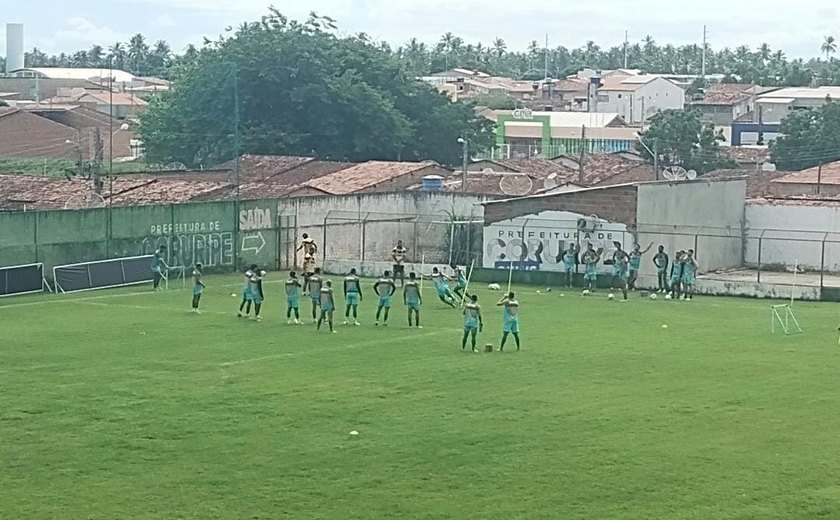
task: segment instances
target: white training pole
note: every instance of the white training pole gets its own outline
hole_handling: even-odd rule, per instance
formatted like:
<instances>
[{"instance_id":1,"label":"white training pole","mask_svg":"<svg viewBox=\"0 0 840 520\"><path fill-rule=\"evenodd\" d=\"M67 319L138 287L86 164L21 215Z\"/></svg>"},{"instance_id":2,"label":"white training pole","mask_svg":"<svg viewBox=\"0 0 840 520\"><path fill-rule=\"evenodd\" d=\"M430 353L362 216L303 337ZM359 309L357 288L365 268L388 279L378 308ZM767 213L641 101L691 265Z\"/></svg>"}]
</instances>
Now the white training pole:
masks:
<instances>
[{"instance_id":1,"label":"white training pole","mask_svg":"<svg viewBox=\"0 0 840 520\"><path fill-rule=\"evenodd\" d=\"M795 260L794 269L793 280L791 294L790 306L792 307L794 301L794 297L796 284L796 277L798 269L798 260L799 259Z\"/></svg>"},{"instance_id":2,"label":"white training pole","mask_svg":"<svg viewBox=\"0 0 840 520\"><path fill-rule=\"evenodd\" d=\"M508 281L507 286L507 290L506 294L509 294L510 292L512 280L512 276L514 264L512 260L510 263Z\"/></svg>"},{"instance_id":3,"label":"white training pole","mask_svg":"<svg viewBox=\"0 0 840 520\"><path fill-rule=\"evenodd\" d=\"M421 269L419 274L420 278L420 284L419 289L421 294L422 294L423 288L424 274L425 264L425 253L422 253L421 258Z\"/></svg>"},{"instance_id":4,"label":"white training pole","mask_svg":"<svg viewBox=\"0 0 840 520\"><path fill-rule=\"evenodd\" d=\"M467 278L461 301L461 305L463 305L466 299L471 278L471 275L473 271L475 262L474 258L471 263L469 271L467 275Z\"/></svg>"},{"instance_id":5,"label":"white training pole","mask_svg":"<svg viewBox=\"0 0 840 520\"><path fill-rule=\"evenodd\" d=\"M160 272L164 280L165 284L165 290L169 291L168 290L168 269L166 269Z\"/></svg>"}]
</instances>

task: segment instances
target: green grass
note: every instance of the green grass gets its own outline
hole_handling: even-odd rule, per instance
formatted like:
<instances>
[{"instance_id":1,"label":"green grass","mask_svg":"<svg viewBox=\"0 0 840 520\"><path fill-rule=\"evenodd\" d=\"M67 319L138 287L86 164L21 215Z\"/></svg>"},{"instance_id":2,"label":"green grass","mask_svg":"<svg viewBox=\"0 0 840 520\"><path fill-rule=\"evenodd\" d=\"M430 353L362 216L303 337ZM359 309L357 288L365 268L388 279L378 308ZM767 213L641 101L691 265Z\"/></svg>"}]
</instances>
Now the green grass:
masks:
<instances>
[{"instance_id":1,"label":"green grass","mask_svg":"<svg viewBox=\"0 0 840 520\"><path fill-rule=\"evenodd\" d=\"M490 519L785 519L840 518L837 456L840 452L840 386L835 304L796 304L804 335L786 337L769 335L769 301L701 297L693 302L647 301L607 302L602 294L590 298L520 287L523 351L475 355L460 353L460 315L439 305L427 286L423 330L405 330L402 304L396 306L390 329L372 327L373 300L363 302L363 327L340 327L337 335L286 325L279 285L271 284L262 324L234 318L239 278L210 276L201 317L188 314L189 291L152 294L146 288L0 300L0 517L13 519ZM480 341L498 343L502 316L492 304L499 294L481 290L486 326Z\"/></svg>"}]
</instances>

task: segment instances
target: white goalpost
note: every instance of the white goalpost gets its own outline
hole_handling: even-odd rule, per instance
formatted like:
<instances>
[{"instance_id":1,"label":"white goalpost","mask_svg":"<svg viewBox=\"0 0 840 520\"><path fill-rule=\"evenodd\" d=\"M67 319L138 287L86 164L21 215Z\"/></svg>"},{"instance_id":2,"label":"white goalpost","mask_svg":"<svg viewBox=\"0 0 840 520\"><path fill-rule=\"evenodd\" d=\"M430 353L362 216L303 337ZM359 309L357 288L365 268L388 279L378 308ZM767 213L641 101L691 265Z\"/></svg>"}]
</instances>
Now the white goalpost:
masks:
<instances>
[{"instance_id":1,"label":"white goalpost","mask_svg":"<svg viewBox=\"0 0 840 520\"><path fill-rule=\"evenodd\" d=\"M794 265L794 270L791 288L791 294L789 303L775 305L771 306L771 334L775 334L777 326L786 335L798 334L803 332L799 323L793 311L793 305L795 297L796 285L796 277L798 270L798 259ZM838 342L840 345L840 338Z\"/></svg>"}]
</instances>

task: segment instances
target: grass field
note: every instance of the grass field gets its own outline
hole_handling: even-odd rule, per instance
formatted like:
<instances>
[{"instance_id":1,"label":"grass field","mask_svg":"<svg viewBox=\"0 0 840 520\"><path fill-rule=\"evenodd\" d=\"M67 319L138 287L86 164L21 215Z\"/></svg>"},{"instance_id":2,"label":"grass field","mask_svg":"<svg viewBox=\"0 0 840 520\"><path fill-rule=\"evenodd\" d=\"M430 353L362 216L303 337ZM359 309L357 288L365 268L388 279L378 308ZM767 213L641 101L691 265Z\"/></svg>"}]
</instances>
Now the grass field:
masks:
<instances>
[{"instance_id":1,"label":"grass field","mask_svg":"<svg viewBox=\"0 0 840 520\"><path fill-rule=\"evenodd\" d=\"M0 517L11 519L689 519L783 519L840 518L840 413L840 365L835 304L795 304L805 334L788 337L769 335L769 301L701 297L692 302L632 299L629 303L607 302L602 294L590 298L520 287L523 351L475 355L460 353L461 314L442 307L426 286L423 330L406 330L402 304L396 306L389 329L372 327L373 300L363 302L363 327L339 327L339 334L316 333L311 326L286 326L279 284L269 284L262 324L235 318L240 278L209 276L202 316L188 314L189 290L153 294L145 288L0 299ZM499 342L502 315L492 304L500 294L480 290L486 325L480 342Z\"/></svg>"}]
</instances>

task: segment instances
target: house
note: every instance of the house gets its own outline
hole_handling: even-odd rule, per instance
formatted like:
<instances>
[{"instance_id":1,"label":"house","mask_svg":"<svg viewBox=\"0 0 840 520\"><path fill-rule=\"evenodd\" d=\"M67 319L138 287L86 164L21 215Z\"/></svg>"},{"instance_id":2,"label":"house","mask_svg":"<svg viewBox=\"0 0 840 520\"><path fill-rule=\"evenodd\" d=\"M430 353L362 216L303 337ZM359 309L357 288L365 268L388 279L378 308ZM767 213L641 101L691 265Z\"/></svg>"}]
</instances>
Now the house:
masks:
<instances>
[{"instance_id":1,"label":"house","mask_svg":"<svg viewBox=\"0 0 840 520\"><path fill-rule=\"evenodd\" d=\"M60 159L90 161L95 156L94 133L62 124L28 111L9 107L0 107L0 155L18 157Z\"/></svg>"},{"instance_id":2,"label":"house","mask_svg":"<svg viewBox=\"0 0 840 520\"><path fill-rule=\"evenodd\" d=\"M821 87L788 87L761 94L756 98L756 108L759 114L758 120L766 124L779 124L791 111L802 110L821 106L832 100L840 100L840 86L823 86Z\"/></svg>"},{"instance_id":3,"label":"house","mask_svg":"<svg viewBox=\"0 0 840 520\"><path fill-rule=\"evenodd\" d=\"M468 166L468 171L488 172L489 173L496 172L531 173L547 175L554 173L557 174L564 174L568 173L567 168L554 160L535 157L524 157L522 158L509 158L487 159L478 160L471 162Z\"/></svg>"},{"instance_id":4,"label":"house","mask_svg":"<svg viewBox=\"0 0 840 520\"><path fill-rule=\"evenodd\" d=\"M411 162L368 161L307 181L287 195L292 196L323 195L343 195L362 192L385 192L406 189L419 182L427 175L449 176L452 172L432 161Z\"/></svg>"},{"instance_id":5,"label":"house","mask_svg":"<svg viewBox=\"0 0 840 520\"><path fill-rule=\"evenodd\" d=\"M549 158L568 153L578 153L582 150L589 153L631 150L638 138L637 129L629 127L620 115L615 113L557 112L533 111L525 109L510 111L484 111L483 115L496 123L496 144L492 158L537 157Z\"/></svg>"},{"instance_id":6,"label":"house","mask_svg":"<svg viewBox=\"0 0 840 520\"><path fill-rule=\"evenodd\" d=\"M39 116L74 129L80 133L94 136L98 130L102 144L102 156L104 160L117 159L131 157L135 155L132 151L132 143L137 141L137 137L130 127L126 129L122 123L112 119L106 114L79 106L69 105L42 106L38 105L25 105L22 109Z\"/></svg>"},{"instance_id":7,"label":"house","mask_svg":"<svg viewBox=\"0 0 840 520\"><path fill-rule=\"evenodd\" d=\"M642 123L658 112L671 109L683 109L685 104L685 91L673 82L656 75L639 75L613 79L606 79L597 90L597 94L592 111L602 113L616 113L630 124L638 124Z\"/></svg>"},{"instance_id":8,"label":"house","mask_svg":"<svg viewBox=\"0 0 840 520\"><path fill-rule=\"evenodd\" d=\"M797 196L826 196L831 197L840 196L840 161L787 174L772 180L772 195L784 197Z\"/></svg>"},{"instance_id":9,"label":"house","mask_svg":"<svg viewBox=\"0 0 840 520\"><path fill-rule=\"evenodd\" d=\"M562 179L583 186L603 186L637 182L645 182L658 180L653 166L636 153L627 151L607 154L589 154L582 156L566 155L555 158L554 161L573 174Z\"/></svg>"},{"instance_id":10,"label":"house","mask_svg":"<svg viewBox=\"0 0 840 520\"><path fill-rule=\"evenodd\" d=\"M35 67L33 68L24 68L11 71L10 76L22 78L36 78L50 80L80 80L102 85L115 84L125 86L144 86L143 80L126 71L116 69L102 68L49 67Z\"/></svg>"},{"instance_id":11,"label":"house","mask_svg":"<svg viewBox=\"0 0 840 520\"><path fill-rule=\"evenodd\" d=\"M57 96L43 101L41 105L64 105L71 104L80 106L113 116L118 119L136 118L139 113L149 105L147 101L130 93L73 88L75 89L60 89Z\"/></svg>"},{"instance_id":12,"label":"house","mask_svg":"<svg viewBox=\"0 0 840 520\"><path fill-rule=\"evenodd\" d=\"M713 85L705 90L703 97L690 103L691 108L698 110L702 115L704 120L718 126L729 126L739 118L754 111L754 100L760 88L755 85L747 84L721 84Z\"/></svg>"}]
</instances>

